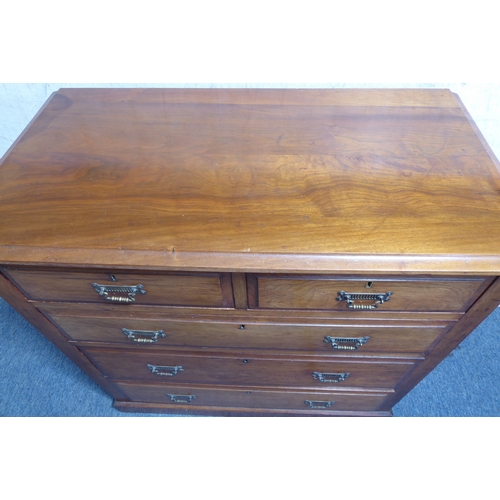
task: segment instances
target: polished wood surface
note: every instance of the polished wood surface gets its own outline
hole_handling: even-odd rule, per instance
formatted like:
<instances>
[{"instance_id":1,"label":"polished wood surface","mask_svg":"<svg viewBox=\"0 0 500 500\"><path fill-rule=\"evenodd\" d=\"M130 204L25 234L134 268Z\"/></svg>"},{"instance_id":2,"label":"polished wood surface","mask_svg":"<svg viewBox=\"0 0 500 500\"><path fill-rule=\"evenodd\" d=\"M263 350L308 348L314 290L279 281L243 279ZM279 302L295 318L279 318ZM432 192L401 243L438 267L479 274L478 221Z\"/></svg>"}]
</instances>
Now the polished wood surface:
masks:
<instances>
[{"instance_id":1,"label":"polished wood surface","mask_svg":"<svg viewBox=\"0 0 500 500\"><path fill-rule=\"evenodd\" d=\"M455 96L447 90L311 90L63 89L55 95L0 166L0 262L54 263L231 270L288 270L294 255L293 269L340 271L454 272L496 274L500 266L500 203L498 195L500 174Z\"/></svg>"},{"instance_id":2,"label":"polished wood surface","mask_svg":"<svg viewBox=\"0 0 500 500\"><path fill-rule=\"evenodd\" d=\"M215 384L223 386L264 387L296 387L322 389L340 389L356 387L384 390L392 389L399 380L416 364L412 359L370 361L338 359L311 359L307 357L295 356L289 360L279 356L263 355L245 352L211 353L204 350L179 352L180 351L162 352L147 350L142 351L125 349L117 350L88 347L80 348L104 374L115 379L188 384ZM338 383L323 383L313 378L313 372L330 373L350 373L349 377ZM174 376L158 375L148 368L148 364L156 366L179 366L184 369Z\"/></svg>"},{"instance_id":3,"label":"polished wood surface","mask_svg":"<svg viewBox=\"0 0 500 500\"><path fill-rule=\"evenodd\" d=\"M247 284L246 275L243 273L232 273L232 283L234 298L235 307L239 309L247 309L248 305L248 299Z\"/></svg>"},{"instance_id":4,"label":"polished wood surface","mask_svg":"<svg viewBox=\"0 0 500 500\"><path fill-rule=\"evenodd\" d=\"M214 406L189 406L185 404L163 403L154 402L154 403L123 400L115 400L113 406L117 409L123 412L158 413L166 413L171 415L188 416L194 415L216 417L331 417L392 417L392 411L378 409L373 411L359 410L337 410L333 408L322 409L318 408L312 410L304 406L304 410L294 409L253 408Z\"/></svg>"},{"instance_id":5,"label":"polished wood surface","mask_svg":"<svg viewBox=\"0 0 500 500\"><path fill-rule=\"evenodd\" d=\"M349 280L324 277L262 276L254 276L253 282L257 289L252 297L257 297L250 307L286 309L330 309L339 310L346 309L346 301L337 301L339 291L360 294L382 294L393 292L388 301L379 305L377 311L385 310L402 311L465 311L474 297L490 283L481 278L473 279L398 279L392 278L369 280L356 278ZM373 304L373 301L353 301L358 304Z\"/></svg>"},{"instance_id":6,"label":"polished wood surface","mask_svg":"<svg viewBox=\"0 0 500 500\"><path fill-rule=\"evenodd\" d=\"M55 271L45 271L29 269L5 269L4 271L13 281L17 283L30 299L50 301L108 302L104 296L97 293L93 286L94 283L107 286L130 286L143 285L145 294L136 293L134 304L188 305L220 307L227 306L232 307L233 302L229 275L219 274L168 274L155 273L143 274L116 271L110 272L78 272L61 270ZM224 295L222 285L223 279L228 289ZM110 296L126 296L126 294L110 293Z\"/></svg>"},{"instance_id":7,"label":"polished wood surface","mask_svg":"<svg viewBox=\"0 0 500 500\"><path fill-rule=\"evenodd\" d=\"M63 89L54 94L0 163L0 294L115 398L115 406L121 410L214 415L391 415L391 407L453 350L500 302L500 166L458 97L447 90ZM109 286L143 285L147 292L132 303L111 303L93 289L93 283ZM392 292L390 299L374 310L353 310L337 300L338 292L365 294ZM147 331L164 330L157 343L133 342L121 329L144 331L137 336L144 342ZM334 349L326 337L370 338L356 349L344 339L344 349ZM337 402L330 408L307 408L305 398L323 401L325 393ZM175 375L155 375L147 365L183 366ZM350 373L342 382L320 381L315 373ZM192 402L171 401L168 390L198 397Z\"/></svg>"},{"instance_id":8,"label":"polished wood surface","mask_svg":"<svg viewBox=\"0 0 500 500\"><path fill-rule=\"evenodd\" d=\"M267 323L302 324L329 323L338 324L339 320L345 324L360 325L396 320L401 321L406 325L417 325L423 322L430 322L434 324L442 324L450 322L456 322L465 315L461 312L420 312L369 310L354 310L344 309L336 311L326 310L312 310L234 309L222 309L191 307L165 307L134 305L134 307L124 306L120 304L104 303L32 302L34 306L47 315L56 315L94 317L147 318L170 320L185 320L201 322L214 321L241 323Z\"/></svg>"},{"instance_id":9,"label":"polished wood surface","mask_svg":"<svg viewBox=\"0 0 500 500\"><path fill-rule=\"evenodd\" d=\"M424 353L448 325L431 322L424 322L414 325L399 321L385 322L366 322L362 325L340 320L324 323L318 322L306 324L232 323L220 321L177 321L166 319L162 320L147 318L64 316L66 315L50 315L51 320L73 341L82 342L116 343L126 345L135 345L141 348L146 347L155 350L173 346L182 347L207 347L261 349L288 351L305 351L315 354L353 356L367 354L381 354L387 356L404 353ZM123 333L122 328L140 331L163 331L166 337L159 337L157 342L147 345L135 342ZM327 336L345 338L370 338L367 342L355 350L335 350L330 343L324 341Z\"/></svg>"},{"instance_id":10,"label":"polished wood surface","mask_svg":"<svg viewBox=\"0 0 500 500\"><path fill-rule=\"evenodd\" d=\"M251 391L243 390L197 387L154 385L143 385L118 382L117 386L134 401L165 403L175 406L175 402L167 395L195 396L189 404L189 408L193 407L221 406L241 408L278 409L287 409L306 410L308 406L305 401L315 401L320 411L322 402L332 402L331 411L351 410L374 411L383 401L388 394L371 393L369 392L344 394L340 392L314 391L316 392L294 391L252 390Z\"/></svg>"}]
</instances>

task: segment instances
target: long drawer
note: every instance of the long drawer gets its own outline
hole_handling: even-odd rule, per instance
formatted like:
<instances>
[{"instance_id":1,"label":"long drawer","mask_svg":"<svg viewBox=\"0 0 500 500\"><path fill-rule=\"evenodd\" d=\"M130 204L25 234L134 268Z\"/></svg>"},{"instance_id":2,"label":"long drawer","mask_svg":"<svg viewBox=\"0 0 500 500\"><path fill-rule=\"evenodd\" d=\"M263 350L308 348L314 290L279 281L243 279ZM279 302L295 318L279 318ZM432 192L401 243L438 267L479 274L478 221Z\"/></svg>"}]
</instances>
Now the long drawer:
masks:
<instances>
[{"instance_id":1,"label":"long drawer","mask_svg":"<svg viewBox=\"0 0 500 500\"><path fill-rule=\"evenodd\" d=\"M269 389L238 389L205 388L189 386L136 384L117 382L118 386L124 394L134 401L175 405L198 406L208 406L242 408L314 410L320 412L324 410L337 411L374 411L383 401L387 395L382 393L349 393L326 391L280 391Z\"/></svg>"},{"instance_id":2,"label":"long drawer","mask_svg":"<svg viewBox=\"0 0 500 500\"><path fill-rule=\"evenodd\" d=\"M9 268L4 270L19 286L29 299L36 300L133 304L179 306L234 307L229 273L143 273L120 271L99 271L85 272L60 270L51 271L23 268L17 269Z\"/></svg>"},{"instance_id":3,"label":"long drawer","mask_svg":"<svg viewBox=\"0 0 500 500\"><path fill-rule=\"evenodd\" d=\"M424 353L443 331L448 326L447 322L430 321L426 322L384 321L377 322L360 320L352 322L345 320L334 320L301 324L266 323L260 322L233 322L226 320L212 321L171 319L152 319L147 317L71 316L60 314L51 314L51 318L66 334L71 340L79 342L102 342L141 346L148 346L152 349L175 346L196 348L202 347L266 349L289 351L305 351L327 355L335 353L353 354L374 353L381 354Z\"/></svg>"},{"instance_id":4,"label":"long drawer","mask_svg":"<svg viewBox=\"0 0 500 500\"><path fill-rule=\"evenodd\" d=\"M490 281L480 277L440 278L417 278L397 277L379 278L315 276L277 275L248 275L249 303L251 308L277 309L308 309L312 310L373 309L391 311L465 311L486 287Z\"/></svg>"},{"instance_id":5,"label":"long drawer","mask_svg":"<svg viewBox=\"0 0 500 500\"><path fill-rule=\"evenodd\" d=\"M213 384L231 386L242 386L289 387L322 389L333 388L365 388L389 390L414 366L415 361L410 360L386 361L370 361L330 360L295 357L290 359L280 357L260 356L247 352L223 354L197 351L183 352L162 352L154 351L140 352L126 349L116 350L86 347L81 349L103 373L110 378L126 380L165 381L183 384Z\"/></svg>"}]
</instances>

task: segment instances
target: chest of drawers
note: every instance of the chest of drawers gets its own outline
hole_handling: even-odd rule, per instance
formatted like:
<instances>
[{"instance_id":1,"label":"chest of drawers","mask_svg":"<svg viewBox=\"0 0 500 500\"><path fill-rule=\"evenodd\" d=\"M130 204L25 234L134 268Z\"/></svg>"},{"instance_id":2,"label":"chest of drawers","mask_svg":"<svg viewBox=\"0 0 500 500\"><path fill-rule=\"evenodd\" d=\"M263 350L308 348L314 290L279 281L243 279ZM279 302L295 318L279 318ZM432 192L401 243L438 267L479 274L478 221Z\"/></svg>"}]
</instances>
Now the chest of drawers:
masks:
<instances>
[{"instance_id":1,"label":"chest of drawers","mask_svg":"<svg viewBox=\"0 0 500 500\"><path fill-rule=\"evenodd\" d=\"M180 414L297 416L390 415L392 407L446 356L500 303L500 166L457 96L446 90L381 90L63 89L53 95L4 158L0 168L0 294L113 397L118 410Z\"/></svg>"}]
</instances>

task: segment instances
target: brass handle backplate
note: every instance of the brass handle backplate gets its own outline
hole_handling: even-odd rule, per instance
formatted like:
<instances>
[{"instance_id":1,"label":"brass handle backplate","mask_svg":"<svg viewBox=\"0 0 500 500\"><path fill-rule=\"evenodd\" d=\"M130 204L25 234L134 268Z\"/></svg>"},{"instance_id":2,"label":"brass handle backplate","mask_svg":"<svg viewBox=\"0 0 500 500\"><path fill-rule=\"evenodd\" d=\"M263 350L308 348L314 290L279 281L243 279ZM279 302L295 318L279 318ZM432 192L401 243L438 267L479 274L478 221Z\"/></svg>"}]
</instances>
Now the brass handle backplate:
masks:
<instances>
[{"instance_id":1,"label":"brass handle backplate","mask_svg":"<svg viewBox=\"0 0 500 500\"><path fill-rule=\"evenodd\" d=\"M92 285L96 292L107 300L114 302L123 303L130 303L135 302L135 295L138 293L142 295L146 294L146 290L144 290L144 286L140 284L132 286L101 285L94 282ZM110 293L115 294L126 294L126 296L118 295L110 295Z\"/></svg>"},{"instance_id":2,"label":"brass handle backplate","mask_svg":"<svg viewBox=\"0 0 500 500\"><path fill-rule=\"evenodd\" d=\"M324 341L326 343L331 343L333 349L342 350L356 350L362 345L366 344L370 338L369 336L362 337L358 338L346 337L339 337L325 336Z\"/></svg>"},{"instance_id":3,"label":"brass handle backplate","mask_svg":"<svg viewBox=\"0 0 500 500\"><path fill-rule=\"evenodd\" d=\"M306 400L303 402L311 408L316 409L325 409L329 408L334 405L335 401L320 401Z\"/></svg>"},{"instance_id":4,"label":"brass handle backplate","mask_svg":"<svg viewBox=\"0 0 500 500\"><path fill-rule=\"evenodd\" d=\"M345 300L347 308L356 309L377 309L379 305L390 300L390 297L393 293L389 291L385 293L373 293L369 294L363 293L350 293L343 291L339 291L338 294L337 301L341 301ZM362 301L374 301L374 304L355 304L354 302L355 300Z\"/></svg>"},{"instance_id":5,"label":"brass handle backplate","mask_svg":"<svg viewBox=\"0 0 500 500\"><path fill-rule=\"evenodd\" d=\"M158 338L160 337L164 338L166 336L163 330L153 331L134 330L130 330L122 327L122 332L130 339L135 342L140 343L154 343L158 342Z\"/></svg>"},{"instance_id":6,"label":"brass handle backplate","mask_svg":"<svg viewBox=\"0 0 500 500\"><path fill-rule=\"evenodd\" d=\"M182 366L159 366L155 365L147 364L147 366L152 372L154 374L162 376L173 376L177 375L177 373L184 371Z\"/></svg>"},{"instance_id":7,"label":"brass handle backplate","mask_svg":"<svg viewBox=\"0 0 500 500\"><path fill-rule=\"evenodd\" d=\"M171 394L167 394L171 401L177 403L189 403L197 397L194 395L183 395Z\"/></svg>"},{"instance_id":8,"label":"brass handle backplate","mask_svg":"<svg viewBox=\"0 0 500 500\"><path fill-rule=\"evenodd\" d=\"M319 382L328 383L338 383L343 381L347 378L349 377L350 373L327 373L313 372L313 378L319 381Z\"/></svg>"}]
</instances>

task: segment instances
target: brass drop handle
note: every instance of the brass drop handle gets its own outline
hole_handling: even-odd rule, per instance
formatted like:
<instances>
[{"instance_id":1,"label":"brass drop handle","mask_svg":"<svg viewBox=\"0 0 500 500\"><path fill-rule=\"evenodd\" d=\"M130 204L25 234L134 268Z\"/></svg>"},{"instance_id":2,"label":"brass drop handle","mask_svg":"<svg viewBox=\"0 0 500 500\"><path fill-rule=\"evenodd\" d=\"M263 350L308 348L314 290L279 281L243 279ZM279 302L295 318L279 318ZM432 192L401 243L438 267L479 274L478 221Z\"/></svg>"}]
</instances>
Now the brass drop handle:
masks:
<instances>
[{"instance_id":1,"label":"brass drop handle","mask_svg":"<svg viewBox=\"0 0 500 500\"><path fill-rule=\"evenodd\" d=\"M195 399L196 399L196 395L185 395L171 394L167 394L167 398L168 396L172 402L179 403L189 403Z\"/></svg>"},{"instance_id":2,"label":"brass drop handle","mask_svg":"<svg viewBox=\"0 0 500 500\"><path fill-rule=\"evenodd\" d=\"M385 293L374 293L370 294L362 293L348 293L344 291L339 291L338 294L337 301L341 301L345 300L347 308L354 309L370 310L377 309L379 305L390 300L390 297L393 293L389 291ZM374 304L354 304L354 300L365 301L374 301Z\"/></svg>"},{"instance_id":3,"label":"brass drop handle","mask_svg":"<svg viewBox=\"0 0 500 500\"><path fill-rule=\"evenodd\" d=\"M311 408L316 409L325 409L329 408L334 405L335 401L323 401L305 400L304 403Z\"/></svg>"},{"instance_id":4,"label":"brass drop handle","mask_svg":"<svg viewBox=\"0 0 500 500\"><path fill-rule=\"evenodd\" d=\"M130 303L135 302L135 295L138 293L142 295L146 294L146 290L144 290L144 286L140 284L132 286L101 285L94 282L92 285L94 289L99 295L104 296L105 299L113 302L124 303ZM115 294L127 294L126 298L120 295L109 295L110 293Z\"/></svg>"},{"instance_id":5,"label":"brass drop handle","mask_svg":"<svg viewBox=\"0 0 500 500\"><path fill-rule=\"evenodd\" d=\"M184 371L182 366L159 366L155 365L147 364L147 366L152 372L154 374L161 376L174 376L178 374L180 372Z\"/></svg>"},{"instance_id":6,"label":"brass drop handle","mask_svg":"<svg viewBox=\"0 0 500 500\"><path fill-rule=\"evenodd\" d=\"M357 350L361 346L367 343L370 338L369 336L362 337L358 338L346 337L339 337L325 336L324 341L326 343L331 343L333 349L342 350Z\"/></svg>"},{"instance_id":7,"label":"brass drop handle","mask_svg":"<svg viewBox=\"0 0 500 500\"><path fill-rule=\"evenodd\" d=\"M313 372L313 375L312 373L314 379L324 383L338 383L343 381L347 378L349 377L350 373L327 373Z\"/></svg>"},{"instance_id":8,"label":"brass drop handle","mask_svg":"<svg viewBox=\"0 0 500 500\"><path fill-rule=\"evenodd\" d=\"M158 342L158 338L160 337L164 338L166 336L163 330L153 331L134 330L130 330L122 327L122 332L130 339L134 342L141 343L154 343Z\"/></svg>"}]
</instances>

